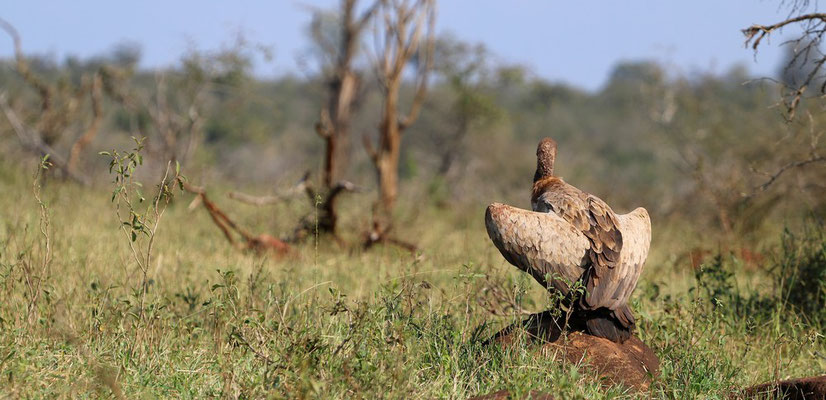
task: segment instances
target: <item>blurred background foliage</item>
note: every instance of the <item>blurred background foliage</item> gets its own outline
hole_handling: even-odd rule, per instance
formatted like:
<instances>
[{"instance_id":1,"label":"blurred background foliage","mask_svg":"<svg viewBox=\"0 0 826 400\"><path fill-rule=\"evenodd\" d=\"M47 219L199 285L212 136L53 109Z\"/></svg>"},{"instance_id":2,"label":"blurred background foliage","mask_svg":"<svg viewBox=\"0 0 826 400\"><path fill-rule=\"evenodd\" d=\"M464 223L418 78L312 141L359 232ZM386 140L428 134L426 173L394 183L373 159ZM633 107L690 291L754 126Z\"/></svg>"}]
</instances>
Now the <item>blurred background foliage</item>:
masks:
<instances>
[{"instance_id":1,"label":"blurred background foliage","mask_svg":"<svg viewBox=\"0 0 826 400\"><path fill-rule=\"evenodd\" d=\"M492 316L484 298L491 287L505 287L518 307L535 310L548 305L547 292L505 262L486 237L482 218L486 204L497 201L528 208L537 141L549 135L559 142L557 173L569 182L606 200L620 214L643 205L654 223L651 252L632 303L640 319L638 335L661 356L663 373L651 394L668 398L726 398L743 385L823 372L823 325L826 320L826 245L823 216L826 211L823 102L810 96L789 120L783 98L817 69L791 49L773 77L757 80L743 65L721 72L674 73L678 67L645 60L620 61L602 88L590 91L540 78L527 67L507 62L481 44L464 42L448 34L436 38L429 87L418 119L403 132L399 166L400 190L392 233L419 246L413 253L389 245L368 251L363 245L377 193L374 166L360 142L376 136L385 101L366 37L350 66L357 75L346 168L336 174L358 188L340 199L339 240L297 242L295 258L263 257L228 246L207 216L187 194L170 202L154 269L138 286L109 211L112 179L101 151L134 147L133 137L145 137L144 165L135 172L147 193L160 181L170 160L180 164L191 185L203 187L243 227L285 238L301 226L319 231L320 192L295 196L296 181L310 171L309 183L321 189L324 147L318 127L336 81L340 18L336 12L317 10L305 32L313 44L302 56L303 72L266 80L254 74L254 59L272 57L269 49L236 35L222 48L205 50L193 44L174 66L160 70L140 69L141 46L123 42L100 56L84 59L22 54L41 85L33 85L13 58L0 61L0 173L0 273L0 329L0 350L9 351L0 360L12 390L85 391L84 387L61 387L65 375L119 390L117 380L103 375L108 364L116 365L127 393L260 396L274 392L286 397L464 397L506 387L517 391L555 386L574 398L601 398L599 382L546 358L506 352L481 345L484 336L522 316ZM56 182L73 170L55 165L41 182L48 209L40 216L31 211L31 172L38 169L41 155L8 116L37 131L56 156L74 153L80 138L93 134L73 173L87 177L91 186ZM39 244L34 227L54 216L55 280L46 273L43 302L32 296L30 267L50 245ZM408 110L416 94L416 57L412 57L400 91L400 109ZM273 196L275 204L255 209L224 197L232 191ZM67 363L63 343L87 348ZM44 317L26 325L21 310ZM620 388L612 388L601 397L615 398ZM146 337L136 348L131 337Z\"/></svg>"},{"instance_id":2,"label":"blurred background foliage","mask_svg":"<svg viewBox=\"0 0 826 400\"><path fill-rule=\"evenodd\" d=\"M819 165L785 170L770 186L760 187L783 166L823 150L819 140L825 119L818 103L805 104L797 119L786 123L777 106L781 82L791 82L802 69L778 68L777 81L754 79L743 65L724 72L675 75L669 66L643 60L618 62L604 87L591 92L535 76L527 67L506 63L479 43L467 43L447 34L437 39L431 84L419 120L404 134L400 166L402 201L408 208L426 204L480 216L485 203L503 201L526 207L534 160L534 145L546 135L560 142L559 174L568 181L605 199L621 213L639 205L649 209L656 232L679 231L683 250L694 245L720 249L758 246L761 238L809 215L823 215L826 171ZM220 182L237 189L271 193L289 185L307 170L319 171L323 145L312 130L326 98L323 42L335 41L337 15L320 13L307 32L315 44L305 55L306 73L265 80L252 75L253 58L271 52L239 35L222 48L208 51L192 46L176 66L160 71L136 69L142 55L139 44L121 43L105 54L87 59L26 55L32 70L56 86L80 83L81 77L105 65L120 75L105 98L103 127L82 161L81 169L101 185L108 179L97 152L126 145L130 136L148 136L149 162L156 167L145 169L159 175L167 159L178 159L195 182L206 184ZM353 64L365 81L351 128L354 143L375 131L381 107L381 95L364 51ZM37 109L38 95L20 79L13 60L0 61L0 84L15 110ZM362 146L349 146L349 166L341 175L362 186L372 187L375 179ZM32 163L31 158L21 152L7 119L0 119L0 154L4 159ZM153 112L161 101L171 115L172 143L161 132ZM71 134L56 139L55 148L69 148L75 139ZM414 82L405 82L401 102L410 102Z\"/></svg>"}]
</instances>

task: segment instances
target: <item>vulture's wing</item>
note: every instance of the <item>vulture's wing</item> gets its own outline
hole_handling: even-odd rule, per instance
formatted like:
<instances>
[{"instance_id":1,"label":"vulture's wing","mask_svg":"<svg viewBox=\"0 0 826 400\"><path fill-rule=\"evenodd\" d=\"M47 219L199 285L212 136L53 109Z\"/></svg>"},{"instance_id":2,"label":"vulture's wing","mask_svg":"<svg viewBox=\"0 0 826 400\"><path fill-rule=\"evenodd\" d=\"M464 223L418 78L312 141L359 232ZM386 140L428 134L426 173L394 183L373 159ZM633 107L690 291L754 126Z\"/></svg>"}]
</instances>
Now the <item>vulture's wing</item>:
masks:
<instances>
[{"instance_id":1,"label":"vulture's wing","mask_svg":"<svg viewBox=\"0 0 826 400\"><path fill-rule=\"evenodd\" d=\"M600 307L606 307L611 302L613 285L624 278L624 271L620 264L620 258L623 247L623 233L621 232L619 220L613 211L604 201L593 195L587 195L585 210L588 229L583 232L589 240L591 245L590 258L592 267L589 271L586 283L586 295L584 299L588 306L593 309Z\"/></svg>"},{"instance_id":2,"label":"vulture's wing","mask_svg":"<svg viewBox=\"0 0 826 400\"><path fill-rule=\"evenodd\" d=\"M651 239L651 223L647 210L641 207L627 214L617 216L620 224L620 228L623 234L624 241L618 269L621 275L619 279L610 281L610 287L605 291L612 292L608 308L614 309L627 303L637 283L648 255Z\"/></svg>"},{"instance_id":3,"label":"vulture's wing","mask_svg":"<svg viewBox=\"0 0 826 400\"><path fill-rule=\"evenodd\" d=\"M624 326L634 325L634 317L627 305L629 299L635 288L647 257L651 238L650 220L647 211L643 208L638 208L632 212L624 215L616 216L624 240L621 253L618 262L614 268L607 270L605 274L600 275L594 286L596 290L589 292L590 297L585 300L593 307L605 307L614 311L616 316Z\"/></svg>"},{"instance_id":4,"label":"vulture's wing","mask_svg":"<svg viewBox=\"0 0 826 400\"><path fill-rule=\"evenodd\" d=\"M487 208L485 221L488 234L495 245L506 259L512 264L529 273L546 288L554 287L564 293L568 293L568 286L558 278L571 282L579 280L584 270L590 245L588 238L579 230L556 214L529 211L498 203L494 203Z\"/></svg>"}]
</instances>

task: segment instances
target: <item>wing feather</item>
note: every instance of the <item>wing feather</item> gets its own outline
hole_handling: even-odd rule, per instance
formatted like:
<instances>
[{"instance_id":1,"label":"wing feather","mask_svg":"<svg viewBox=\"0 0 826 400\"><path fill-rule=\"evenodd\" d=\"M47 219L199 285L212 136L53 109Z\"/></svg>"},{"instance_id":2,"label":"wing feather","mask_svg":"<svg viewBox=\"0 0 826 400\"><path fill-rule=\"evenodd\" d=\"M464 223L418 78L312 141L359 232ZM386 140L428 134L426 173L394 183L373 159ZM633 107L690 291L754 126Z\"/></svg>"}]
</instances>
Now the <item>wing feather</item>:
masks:
<instances>
[{"instance_id":1,"label":"wing feather","mask_svg":"<svg viewBox=\"0 0 826 400\"><path fill-rule=\"evenodd\" d=\"M584 234L589 238L591 245L590 257L591 261L591 268L587 274L588 286L592 286L594 290L589 290L583 298L585 305L591 309L603 307L605 303L610 301L613 290L614 282L621 278L622 271L617 269L623 247L623 236L616 216L613 211L604 201L593 195L587 195L583 209L587 213L590 224Z\"/></svg>"},{"instance_id":2,"label":"wing feather","mask_svg":"<svg viewBox=\"0 0 826 400\"><path fill-rule=\"evenodd\" d=\"M552 287L566 294L569 289L565 283L556 277L572 282L579 280L583 272L590 243L583 233L554 213L533 212L498 203L494 203L487 208L485 221L488 234L497 248L510 263L527 272L548 289ZM551 277L550 282L545 277Z\"/></svg>"},{"instance_id":3,"label":"wing feather","mask_svg":"<svg viewBox=\"0 0 826 400\"><path fill-rule=\"evenodd\" d=\"M649 251L651 236L651 228L650 221L647 211L643 208L638 208L630 213L617 216L619 227L622 232L624 240L623 247L617 267L610 275L609 279L602 279L601 284L602 288L601 295L605 296L597 303L612 310L617 310L627 303L636 286Z\"/></svg>"},{"instance_id":4,"label":"wing feather","mask_svg":"<svg viewBox=\"0 0 826 400\"><path fill-rule=\"evenodd\" d=\"M486 214L486 228L491 239L504 257L512 264L529 273L546 288L555 288L567 294L568 286L556 278L547 283L546 276L559 276L568 281L577 281L589 270L585 280L587 306L592 309L603 307L616 311L619 319L626 324L633 324L634 319L626 305L636 286L648 254L651 238L651 223L647 212L643 207L624 215L615 215L606 205L602 208L598 201L591 202L594 206L589 206L591 217L597 223L584 232L578 228L576 223L566 221L566 215L559 216L554 212L534 212L496 203L488 207Z\"/></svg>"}]
</instances>

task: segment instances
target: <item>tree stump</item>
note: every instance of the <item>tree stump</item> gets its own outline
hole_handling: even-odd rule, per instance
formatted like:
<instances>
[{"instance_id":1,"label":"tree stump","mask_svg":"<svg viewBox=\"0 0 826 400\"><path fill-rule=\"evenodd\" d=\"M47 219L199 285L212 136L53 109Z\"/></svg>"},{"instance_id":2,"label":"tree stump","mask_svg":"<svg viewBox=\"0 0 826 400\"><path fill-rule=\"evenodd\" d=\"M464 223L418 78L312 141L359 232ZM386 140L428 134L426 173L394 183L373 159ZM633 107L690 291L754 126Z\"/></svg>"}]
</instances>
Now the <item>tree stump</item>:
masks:
<instances>
[{"instance_id":1,"label":"tree stump","mask_svg":"<svg viewBox=\"0 0 826 400\"><path fill-rule=\"evenodd\" d=\"M541 345L539 349L543 355L561 355L561 359L574 364L584 360L584 367L593 371L605 379L605 384L620 384L638 391L647 391L652 381L659 373L659 359L650 348L635 336L621 344L609 340L584 333L580 324L575 321L569 321L569 329L567 335L563 335L560 328L565 323L564 318L554 318L547 312L532 315L521 323L517 323L497 333L489 342L506 346L515 345L521 335L527 335L528 341Z\"/></svg>"}]
</instances>

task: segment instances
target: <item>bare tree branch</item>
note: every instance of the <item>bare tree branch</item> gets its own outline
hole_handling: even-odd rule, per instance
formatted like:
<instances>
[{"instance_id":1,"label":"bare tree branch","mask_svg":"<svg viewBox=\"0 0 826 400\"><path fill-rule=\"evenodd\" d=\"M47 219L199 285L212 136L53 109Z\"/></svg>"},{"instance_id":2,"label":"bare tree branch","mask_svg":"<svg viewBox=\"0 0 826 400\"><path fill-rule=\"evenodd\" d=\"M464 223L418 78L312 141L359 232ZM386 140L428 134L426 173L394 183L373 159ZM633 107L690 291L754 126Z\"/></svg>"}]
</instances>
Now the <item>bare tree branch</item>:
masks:
<instances>
[{"instance_id":1,"label":"bare tree branch","mask_svg":"<svg viewBox=\"0 0 826 400\"><path fill-rule=\"evenodd\" d=\"M92 106L93 119L85 133L78 138L72 146L67 165L68 169L77 174L77 164L80 158L80 155L84 148L88 146L93 141L99 130L103 119L102 77L100 73L95 73L93 77L93 81L90 95Z\"/></svg>"},{"instance_id":2,"label":"bare tree branch","mask_svg":"<svg viewBox=\"0 0 826 400\"><path fill-rule=\"evenodd\" d=\"M400 125L403 131L408 127L417 119L424 101L428 83L429 75L433 68L433 62L435 50L435 7L430 9L431 15L428 16L428 28L425 48L419 52L421 59L418 60L418 66L420 71L417 74L417 79L416 92L410 109L407 115L400 120Z\"/></svg>"},{"instance_id":3,"label":"bare tree branch","mask_svg":"<svg viewBox=\"0 0 826 400\"><path fill-rule=\"evenodd\" d=\"M266 196L255 196L238 192L230 192L228 195L229 198L248 204L258 206L264 206L279 203L296 196L302 193L306 193L309 182L310 173L308 170L295 185L282 193Z\"/></svg>"},{"instance_id":4,"label":"bare tree branch","mask_svg":"<svg viewBox=\"0 0 826 400\"><path fill-rule=\"evenodd\" d=\"M7 21L0 19L0 26L12 39L14 46L16 70L24 83L37 93L40 103L39 110L31 116L36 120L28 127L22 121L28 117L18 118L13 108L3 99L4 111L26 150L40 157L48 153L54 164L63 172L64 176L84 184L89 184L89 180L78 171L78 166L83 150L92 142L99 132L103 118L103 97L105 86L114 87L113 80L116 76L114 68L100 66L90 77L84 73L78 85L70 84L52 83L42 78L31 69L22 50L22 41L16 29ZM68 157L68 161L56 153L54 147L62 138L70 135L76 123L86 126L84 131L73 142ZM87 114L80 109L85 103L87 95L91 101L91 120L86 123Z\"/></svg>"},{"instance_id":5,"label":"bare tree branch","mask_svg":"<svg viewBox=\"0 0 826 400\"><path fill-rule=\"evenodd\" d=\"M782 174L791 169L803 167L812 164L826 161L826 157L822 156L813 155L807 159L788 163L779 168L775 173L771 174L765 182L755 187L751 193L744 196L747 200L752 198L758 194L767 190Z\"/></svg>"},{"instance_id":6,"label":"bare tree branch","mask_svg":"<svg viewBox=\"0 0 826 400\"><path fill-rule=\"evenodd\" d=\"M762 25L756 24L742 30L743 33L746 37L746 47L751 43L751 47L756 50L763 39L772 32L791 24L801 22L810 22L815 21L826 22L826 13L814 13L797 16L771 25Z\"/></svg>"},{"instance_id":7,"label":"bare tree branch","mask_svg":"<svg viewBox=\"0 0 826 400\"><path fill-rule=\"evenodd\" d=\"M6 31L8 35L12 38L14 47L16 64L18 72L26 82L34 88L40 94L42 102L41 106L44 111L51 107L51 101L53 97L53 91L50 85L49 85L34 74L29 67L22 50L22 42L18 32L10 23L0 18L0 28Z\"/></svg>"},{"instance_id":8,"label":"bare tree branch","mask_svg":"<svg viewBox=\"0 0 826 400\"><path fill-rule=\"evenodd\" d=\"M794 119L798 108L809 86L815 83L826 61L826 56L820 52L819 45L826 32L826 13L811 13L792 17L774 24L766 25L756 24L742 30L743 34L746 36L745 45L750 46L756 52L763 39L778 30L792 24L799 24L803 26L803 33L796 39L784 44L795 44L794 54L783 70L788 71L793 68L802 68L810 65L811 69L802 82L796 82L792 85L786 85L782 98L786 111L786 118L789 122ZM820 87L821 94L826 93L826 80ZM819 58L811 59L813 52L819 53ZM795 9L799 6L796 2Z\"/></svg>"},{"instance_id":9,"label":"bare tree branch","mask_svg":"<svg viewBox=\"0 0 826 400\"><path fill-rule=\"evenodd\" d=\"M0 93L0 107L3 111L24 148L29 151L34 153L41 157L45 155L49 155L49 161L63 172L68 177L84 185L90 185L90 180L86 177L75 172L70 169L66 160L50 146L42 140L38 132L25 126L7 102L5 93Z\"/></svg>"}]
</instances>

